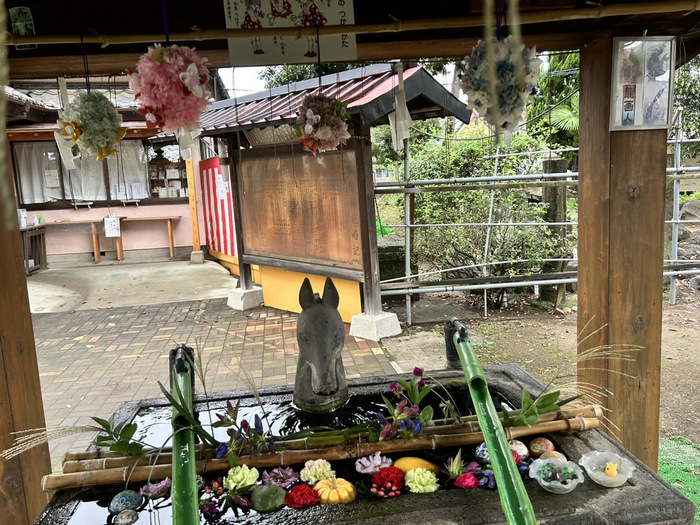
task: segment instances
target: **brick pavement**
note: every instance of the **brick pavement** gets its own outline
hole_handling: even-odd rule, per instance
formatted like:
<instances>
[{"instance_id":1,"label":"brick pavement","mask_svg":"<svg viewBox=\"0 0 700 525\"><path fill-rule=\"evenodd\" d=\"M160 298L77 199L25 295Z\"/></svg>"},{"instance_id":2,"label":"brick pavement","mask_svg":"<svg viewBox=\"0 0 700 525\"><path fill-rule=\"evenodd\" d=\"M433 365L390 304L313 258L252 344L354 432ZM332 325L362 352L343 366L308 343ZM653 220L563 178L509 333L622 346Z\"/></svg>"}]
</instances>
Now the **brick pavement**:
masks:
<instances>
[{"instance_id":1,"label":"brick pavement","mask_svg":"<svg viewBox=\"0 0 700 525\"><path fill-rule=\"evenodd\" d=\"M243 312L226 307L226 298L163 304L86 310L61 313L33 314L33 322L47 428L91 424L90 416L108 418L122 402L162 397L158 382L168 385L169 350L180 342L201 351L208 391L247 389L243 369L254 379L257 388L293 384L298 352L296 337L297 314L265 307ZM348 379L395 374L397 370L379 343L349 337L347 324L343 359ZM52 468L58 472L63 454L69 450L85 450L95 434L80 434L53 440L50 444ZM202 390L198 379L196 389Z\"/></svg>"}]
</instances>

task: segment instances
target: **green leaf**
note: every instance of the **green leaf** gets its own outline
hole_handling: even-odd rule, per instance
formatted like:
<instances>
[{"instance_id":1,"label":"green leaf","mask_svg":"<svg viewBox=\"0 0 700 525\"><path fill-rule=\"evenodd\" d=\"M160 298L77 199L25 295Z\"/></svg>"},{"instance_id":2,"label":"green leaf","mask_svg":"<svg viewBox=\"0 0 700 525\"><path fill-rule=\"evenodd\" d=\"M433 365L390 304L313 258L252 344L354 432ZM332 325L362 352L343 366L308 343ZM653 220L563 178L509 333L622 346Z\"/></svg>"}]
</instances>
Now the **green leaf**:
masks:
<instances>
[{"instance_id":1,"label":"green leaf","mask_svg":"<svg viewBox=\"0 0 700 525\"><path fill-rule=\"evenodd\" d=\"M538 407L538 413L541 414L549 413L554 412L558 412L560 409L559 405L555 404L554 404L543 407Z\"/></svg>"},{"instance_id":2,"label":"green leaf","mask_svg":"<svg viewBox=\"0 0 700 525\"><path fill-rule=\"evenodd\" d=\"M523 389L522 395L521 406L522 411L526 411L531 405L532 404L531 400L531 396L530 392L526 389Z\"/></svg>"},{"instance_id":3,"label":"green leaf","mask_svg":"<svg viewBox=\"0 0 700 525\"><path fill-rule=\"evenodd\" d=\"M512 422L508 411L505 406L501 403L501 407L503 416L503 425L504 427L508 427L512 426Z\"/></svg>"},{"instance_id":4,"label":"green leaf","mask_svg":"<svg viewBox=\"0 0 700 525\"><path fill-rule=\"evenodd\" d=\"M560 395L560 391L554 391L541 396L536 400L536 404L539 406L551 405L555 403L558 399Z\"/></svg>"},{"instance_id":5,"label":"green leaf","mask_svg":"<svg viewBox=\"0 0 700 525\"><path fill-rule=\"evenodd\" d=\"M133 436L137 429L137 424L132 423L125 426L122 430L119 436L121 440L125 441L129 441Z\"/></svg>"},{"instance_id":6,"label":"green leaf","mask_svg":"<svg viewBox=\"0 0 700 525\"><path fill-rule=\"evenodd\" d=\"M414 404L419 404L422 399L431 391L432 391L435 386L436 385L428 385L430 386L426 386L421 390L416 403Z\"/></svg>"},{"instance_id":7,"label":"green leaf","mask_svg":"<svg viewBox=\"0 0 700 525\"><path fill-rule=\"evenodd\" d=\"M539 415L535 413L533 414L529 414L525 417L525 421L528 426L531 426L537 423L539 419Z\"/></svg>"},{"instance_id":8,"label":"green leaf","mask_svg":"<svg viewBox=\"0 0 700 525\"><path fill-rule=\"evenodd\" d=\"M430 406L426 406L420 413L420 417L421 423L425 426L433 419L434 411L432 407Z\"/></svg>"},{"instance_id":9,"label":"green leaf","mask_svg":"<svg viewBox=\"0 0 700 525\"><path fill-rule=\"evenodd\" d=\"M392 417L395 417L395 408L393 404L386 398L384 394L380 394L386 406L389 413Z\"/></svg>"},{"instance_id":10,"label":"green leaf","mask_svg":"<svg viewBox=\"0 0 700 525\"><path fill-rule=\"evenodd\" d=\"M104 419L97 417L91 417L91 419L106 430L106 431L111 433L112 427L111 423L108 421Z\"/></svg>"}]
</instances>

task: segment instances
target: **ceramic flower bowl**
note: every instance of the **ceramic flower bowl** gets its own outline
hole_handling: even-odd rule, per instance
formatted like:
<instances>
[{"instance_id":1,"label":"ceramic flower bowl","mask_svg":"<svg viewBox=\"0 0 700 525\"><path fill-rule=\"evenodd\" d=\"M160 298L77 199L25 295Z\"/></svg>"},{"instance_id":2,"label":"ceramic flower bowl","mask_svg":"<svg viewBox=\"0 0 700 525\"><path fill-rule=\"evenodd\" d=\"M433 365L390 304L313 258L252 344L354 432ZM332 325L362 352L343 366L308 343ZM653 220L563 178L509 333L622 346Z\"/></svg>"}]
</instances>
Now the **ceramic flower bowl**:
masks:
<instances>
[{"instance_id":1,"label":"ceramic flower bowl","mask_svg":"<svg viewBox=\"0 0 700 525\"><path fill-rule=\"evenodd\" d=\"M547 491L557 494L566 494L574 490L576 486L584 481L583 472L580 467L573 462L569 461L562 461L556 458L551 457L546 459L537 459L530 465L529 476L537 481Z\"/></svg>"},{"instance_id":2,"label":"ceramic flower bowl","mask_svg":"<svg viewBox=\"0 0 700 525\"><path fill-rule=\"evenodd\" d=\"M632 475L636 467L626 458L621 458L618 454L611 452L590 451L582 456L579 463L586 471L590 478L597 483L606 487L618 487L625 483Z\"/></svg>"}]
</instances>

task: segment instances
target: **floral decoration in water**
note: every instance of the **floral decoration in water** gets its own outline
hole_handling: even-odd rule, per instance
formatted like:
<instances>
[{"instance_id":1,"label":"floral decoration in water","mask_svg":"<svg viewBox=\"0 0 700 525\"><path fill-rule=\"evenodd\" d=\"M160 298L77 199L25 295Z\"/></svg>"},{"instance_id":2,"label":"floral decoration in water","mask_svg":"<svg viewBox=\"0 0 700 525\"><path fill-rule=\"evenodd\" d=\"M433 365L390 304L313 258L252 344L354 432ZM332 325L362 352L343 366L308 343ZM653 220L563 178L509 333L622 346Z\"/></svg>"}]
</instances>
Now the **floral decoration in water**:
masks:
<instances>
[{"instance_id":1,"label":"floral decoration in water","mask_svg":"<svg viewBox=\"0 0 700 525\"><path fill-rule=\"evenodd\" d=\"M239 465L230 469L227 476L223 480L223 485L231 493L246 494L254 484L255 485L259 477L259 473L256 467L251 468L246 465Z\"/></svg>"},{"instance_id":2,"label":"floral decoration in water","mask_svg":"<svg viewBox=\"0 0 700 525\"><path fill-rule=\"evenodd\" d=\"M94 92L82 93L77 94L64 110L62 116L59 120L59 135L67 142L72 143L72 148L76 148L84 156L94 156L101 162L105 157L115 154L117 150L117 145L126 133L126 128L122 127L122 119L114 105L102 94Z\"/></svg>"},{"instance_id":3,"label":"floral decoration in water","mask_svg":"<svg viewBox=\"0 0 700 525\"><path fill-rule=\"evenodd\" d=\"M299 475L290 467L277 467L269 471L264 471L262 475L262 480L264 484L273 484L286 489L300 479Z\"/></svg>"},{"instance_id":4,"label":"floral decoration in water","mask_svg":"<svg viewBox=\"0 0 700 525\"><path fill-rule=\"evenodd\" d=\"M493 39L493 56L488 56L486 40L480 40L473 49L472 54L465 59L464 72L460 77L462 90L468 97L467 108L476 109L480 116L496 127L499 132L506 132L506 140L509 140L510 133L517 131L524 118L526 104L534 95L534 88L539 78L539 68L542 61L536 57L536 50L522 45L516 46L513 37L509 36L502 40ZM492 79L488 65L489 59L495 62L495 74Z\"/></svg>"},{"instance_id":5,"label":"floral decoration in water","mask_svg":"<svg viewBox=\"0 0 700 525\"><path fill-rule=\"evenodd\" d=\"M292 488L285 497L285 504L290 507L300 509L317 505L319 502L319 496L317 491L305 484L301 484Z\"/></svg>"},{"instance_id":6,"label":"floral decoration in water","mask_svg":"<svg viewBox=\"0 0 700 525\"><path fill-rule=\"evenodd\" d=\"M300 109L294 128L304 149L311 152L315 156L320 152L336 150L340 144L345 145L349 135L347 121L350 117L346 103L322 94L305 96Z\"/></svg>"},{"instance_id":7,"label":"floral decoration in water","mask_svg":"<svg viewBox=\"0 0 700 525\"><path fill-rule=\"evenodd\" d=\"M373 474L383 467L391 466L393 462L392 459L382 456L378 450L377 452L365 457L357 459L355 463L355 467L357 472L365 474Z\"/></svg>"},{"instance_id":8,"label":"floral decoration in water","mask_svg":"<svg viewBox=\"0 0 700 525\"><path fill-rule=\"evenodd\" d=\"M454 485L459 488L466 489L470 489L475 488L479 486L479 481L474 474L467 472L457 478Z\"/></svg>"},{"instance_id":9,"label":"floral decoration in water","mask_svg":"<svg viewBox=\"0 0 700 525\"><path fill-rule=\"evenodd\" d=\"M405 476L404 472L397 468L392 466L389 466L378 469L372 476L372 484L370 492L384 498L395 497L400 495L405 483Z\"/></svg>"},{"instance_id":10,"label":"floral decoration in water","mask_svg":"<svg viewBox=\"0 0 700 525\"><path fill-rule=\"evenodd\" d=\"M129 72L130 86L134 91L136 100L140 107L137 111L146 118L147 127L174 131L183 152L183 158L189 158L189 149L193 144L193 140L199 133L199 117L208 104L208 98L212 96L205 87L209 77L209 72L206 66L207 59L198 56L193 48L174 45L163 47L157 44L140 57L135 72Z\"/></svg>"},{"instance_id":11,"label":"floral decoration in water","mask_svg":"<svg viewBox=\"0 0 700 525\"><path fill-rule=\"evenodd\" d=\"M318 459L316 460L310 460L306 462L304 467L300 472L300 479L305 482L312 485L317 483L319 481L335 476L335 471L331 469L331 465L326 459Z\"/></svg>"},{"instance_id":12,"label":"floral decoration in water","mask_svg":"<svg viewBox=\"0 0 700 525\"><path fill-rule=\"evenodd\" d=\"M405 483L409 488L412 493L427 493L436 491L439 487L436 475L428 470L423 468L417 468L407 472L405 475Z\"/></svg>"}]
</instances>

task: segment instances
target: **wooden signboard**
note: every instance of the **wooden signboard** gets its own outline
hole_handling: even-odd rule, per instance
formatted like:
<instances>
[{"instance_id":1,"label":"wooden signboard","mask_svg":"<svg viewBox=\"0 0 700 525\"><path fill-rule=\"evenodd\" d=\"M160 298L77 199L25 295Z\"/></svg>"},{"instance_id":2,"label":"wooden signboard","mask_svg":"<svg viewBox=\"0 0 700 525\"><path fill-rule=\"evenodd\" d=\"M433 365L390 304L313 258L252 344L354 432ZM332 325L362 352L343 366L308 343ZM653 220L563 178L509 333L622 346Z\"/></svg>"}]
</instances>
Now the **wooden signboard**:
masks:
<instances>
[{"instance_id":1,"label":"wooden signboard","mask_svg":"<svg viewBox=\"0 0 700 525\"><path fill-rule=\"evenodd\" d=\"M238 167L241 211L245 254L362 271L362 253L357 181L357 168L355 150L348 150L320 153L317 158L307 153L286 154L242 159Z\"/></svg>"}]
</instances>

